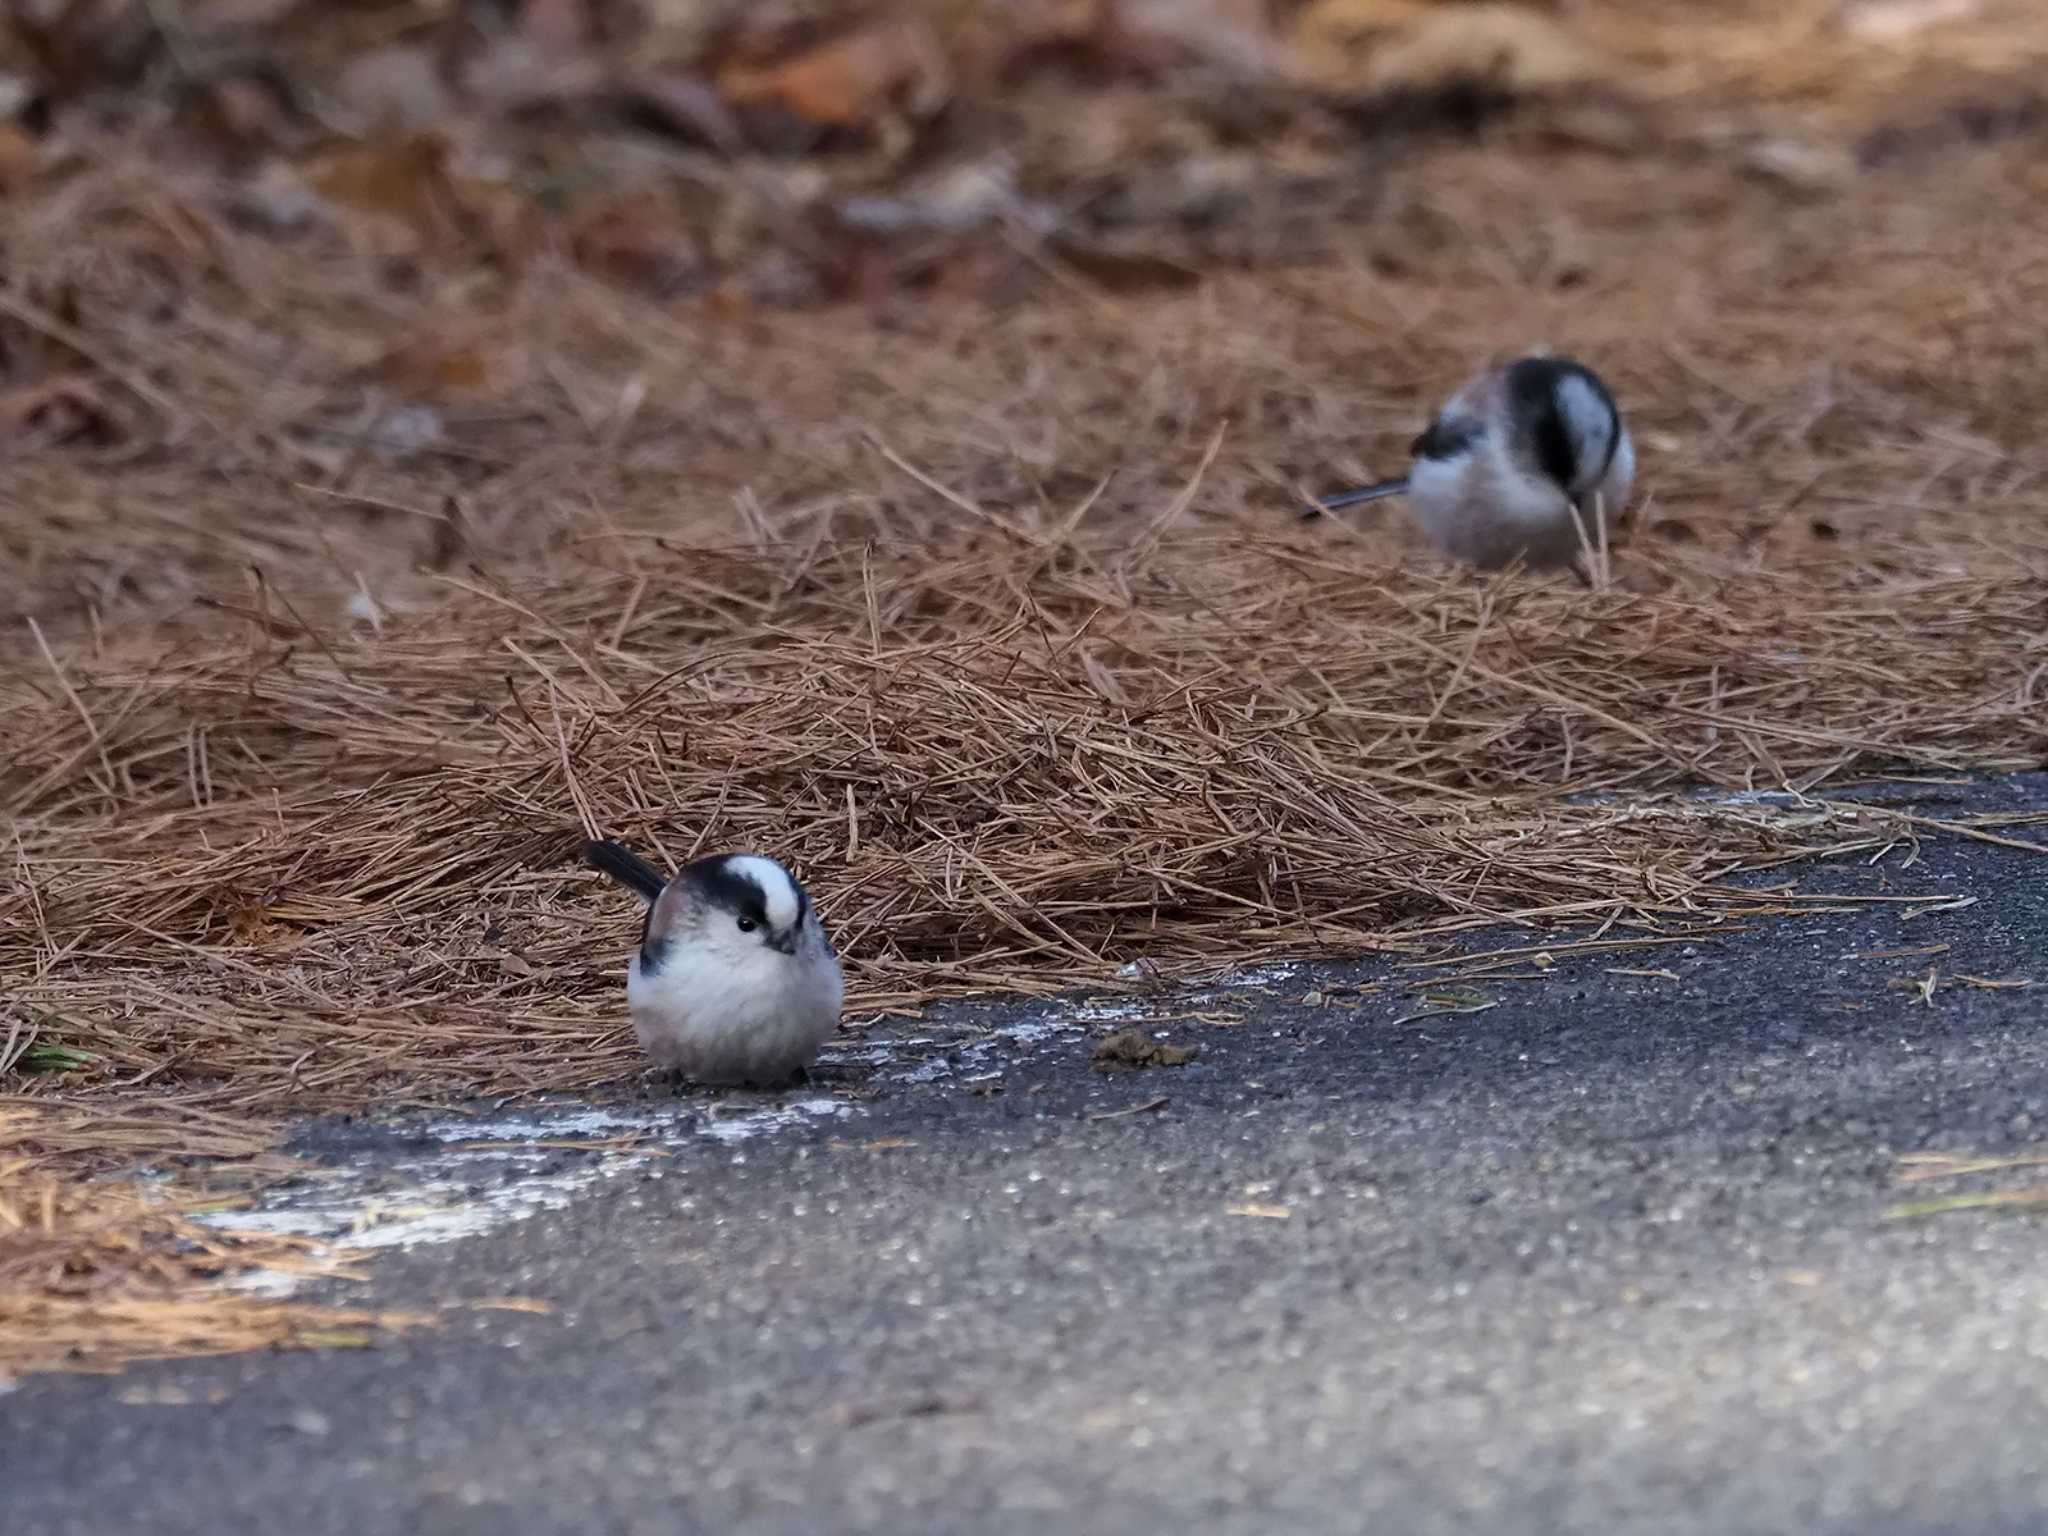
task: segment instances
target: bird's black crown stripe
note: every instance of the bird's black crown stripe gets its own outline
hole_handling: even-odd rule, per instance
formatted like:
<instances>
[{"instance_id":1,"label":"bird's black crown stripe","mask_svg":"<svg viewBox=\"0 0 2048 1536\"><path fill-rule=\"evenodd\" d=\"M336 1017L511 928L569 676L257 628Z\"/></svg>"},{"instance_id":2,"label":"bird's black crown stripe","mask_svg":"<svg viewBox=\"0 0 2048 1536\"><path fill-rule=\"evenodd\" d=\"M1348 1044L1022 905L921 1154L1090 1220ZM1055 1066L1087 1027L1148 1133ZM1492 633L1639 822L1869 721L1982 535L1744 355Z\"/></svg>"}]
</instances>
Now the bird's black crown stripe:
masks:
<instances>
[{"instance_id":1,"label":"bird's black crown stripe","mask_svg":"<svg viewBox=\"0 0 2048 1536\"><path fill-rule=\"evenodd\" d=\"M1530 422L1539 469L1569 491L1577 480L1577 454L1558 402L1559 389L1569 377L1583 382L1607 412L1609 427L1606 453L1593 482L1603 478L1619 447L1620 423L1618 407L1603 382L1592 371L1571 359L1559 357L1532 357L1517 360L1508 367L1505 380L1511 417Z\"/></svg>"},{"instance_id":2,"label":"bird's black crown stripe","mask_svg":"<svg viewBox=\"0 0 2048 1536\"><path fill-rule=\"evenodd\" d=\"M680 874L690 888L706 904L762 925L766 924L765 893L752 878L734 871L725 857L720 856L698 861L686 867Z\"/></svg>"},{"instance_id":3,"label":"bird's black crown stripe","mask_svg":"<svg viewBox=\"0 0 2048 1536\"><path fill-rule=\"evenodd\" d=\"M767 926L766 894L752 877L734 868L729 855L720 855L697 861L686 867L679 875L704 903ZM803 886L790 875L790 883L797 899L797 927L810 909L809 897Z\"/></svg>"}]
</instances>

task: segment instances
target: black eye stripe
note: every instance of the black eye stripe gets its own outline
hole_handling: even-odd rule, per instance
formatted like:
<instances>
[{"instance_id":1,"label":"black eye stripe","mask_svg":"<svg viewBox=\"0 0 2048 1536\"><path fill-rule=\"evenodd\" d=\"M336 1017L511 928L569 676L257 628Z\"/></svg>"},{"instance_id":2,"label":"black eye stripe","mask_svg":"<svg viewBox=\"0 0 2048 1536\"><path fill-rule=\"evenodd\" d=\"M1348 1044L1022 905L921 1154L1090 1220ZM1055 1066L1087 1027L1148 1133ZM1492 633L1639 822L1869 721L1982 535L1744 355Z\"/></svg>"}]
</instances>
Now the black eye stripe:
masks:
<instances>
[{"instance_id":1,"label":"black eye stripe","mask_svg":"<svg viewBox=\"0 0 2048 1536\"><path fill-rule=\"evenodd\" d=\"M761 928L770 928L766 894L751 876L733 870L728 855L715 855L687 865L678 875L700 904L746 920ZM790 881L796 900L796 916L792 929L801 929L811 907L807 893L792 875Z\"/></svg>"},{"instance_id":2,"label":"black eye stripe","mask_svg":"<svg viewBox=\"0 0 2048 1536\"><path fill-rule=\"evenodd\" d=\"M1604 457L1592 481L1605 473L1618 451L1620 436L1620 412L1605 384L1592 371L1571 359L1559 357L1521 358L1507 368L1505 380L1510 410L1516 419L1529 422L1538 469L1567 489L1580 482L1577 451L1559 405L1559 393L1567 380L1577 380L1604 408L1608 424Z\"/></svg>"},{"instance_id":3,"label":"black eye stripe","mask_svg":"<svg viewBox=\"0 0 2048 1536\"><path fill-rule=\"evenodd\" d=\"M1533 426L1533 442L1538 463L1544 474L1561 486L1569 488L1574 484L1577 470L1577 456L1564 422L1554 407L1546 407L1535 419Z\"/></svg>"}]
</instances>

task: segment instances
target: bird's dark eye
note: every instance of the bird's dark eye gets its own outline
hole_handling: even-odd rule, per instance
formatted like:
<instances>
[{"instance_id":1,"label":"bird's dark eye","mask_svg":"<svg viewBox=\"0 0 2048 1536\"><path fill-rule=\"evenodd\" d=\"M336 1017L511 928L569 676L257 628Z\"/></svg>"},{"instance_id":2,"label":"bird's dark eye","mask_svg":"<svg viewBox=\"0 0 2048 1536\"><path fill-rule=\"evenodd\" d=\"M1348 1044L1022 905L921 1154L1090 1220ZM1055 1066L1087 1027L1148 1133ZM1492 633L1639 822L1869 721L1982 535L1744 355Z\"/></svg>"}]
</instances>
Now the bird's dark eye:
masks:
<instances>
[{"instance_id":1,"label":"bird's dark eye","mask_svg":"<svg viewBox=\"0 0 2048 1536\"><path fill-rule=\"evenodd\" d=\"M744 916L737 919L737 924L740 931L745 932L751 932L755 930L758 924L752 919Z\"/></svg>"}]
</instances>

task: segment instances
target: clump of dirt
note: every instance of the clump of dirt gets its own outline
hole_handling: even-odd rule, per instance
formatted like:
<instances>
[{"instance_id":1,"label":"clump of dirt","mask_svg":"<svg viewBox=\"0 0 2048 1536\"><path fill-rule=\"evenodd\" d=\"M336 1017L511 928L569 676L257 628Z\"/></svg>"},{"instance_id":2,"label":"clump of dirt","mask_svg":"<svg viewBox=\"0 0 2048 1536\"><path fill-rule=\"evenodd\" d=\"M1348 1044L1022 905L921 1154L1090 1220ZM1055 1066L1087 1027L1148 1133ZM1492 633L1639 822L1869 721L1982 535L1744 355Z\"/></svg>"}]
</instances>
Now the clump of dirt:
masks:
<instances>
[{"instance_id":1,"label":"clump of dirt","mask_svg":"<svg viewBox=\"0 0 2048 1536\"><path fill-rule=\"evenodd\" d=\"M1116 1032L1096 1042L1091 1052L1091 1064L1096 1071L1105 1073L1182 1066L1200 1055L1200 1046L1181 1046L1162 1041L1143 1029L1131 1028Z\"/></svg>"}]
</instances>

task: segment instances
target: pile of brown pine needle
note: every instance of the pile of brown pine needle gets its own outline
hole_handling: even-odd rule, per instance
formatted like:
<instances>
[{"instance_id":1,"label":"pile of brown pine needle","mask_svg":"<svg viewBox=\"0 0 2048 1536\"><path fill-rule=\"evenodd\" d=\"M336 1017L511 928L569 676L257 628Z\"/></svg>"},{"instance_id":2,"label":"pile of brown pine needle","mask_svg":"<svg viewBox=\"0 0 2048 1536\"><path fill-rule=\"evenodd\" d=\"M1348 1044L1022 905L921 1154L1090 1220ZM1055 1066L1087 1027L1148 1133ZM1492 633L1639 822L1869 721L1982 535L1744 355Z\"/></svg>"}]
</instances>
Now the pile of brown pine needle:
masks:
<instances>
[{"instance_id":1,"label":"pile of brown pine needle","mask_svg":"<svg viewBox=\"0 0 2048 1536\"><path fill-rule=\"evenodd\" d=\"M617 836L666 864L712 848L759 847L800 870L848 960L854 1018L971 991L1111 984L1127 960L1209 968L1272 955L1421 945L1432 929L1499 921L1665 931L1798 903L1730 876L1800 857L1908 843L1942 824L1827 801L1833 787L1881 773L1937 778L2048 761L2048 463L2034 438L2048 361L2013 318L2043 312L2048 218L2033 157L1989 149L1812 205L1711 168L1445 152L1391 182L1354 264L1220 277L1196 290L1114 295L1061 271L1027 304L983 308L901 297L866 311L772 315L627 295L538 257L479 276L471 252L278 248L128 144L13 225L0 334L62 360L87 439L18 443L0 491L0 550L17 570L0 682L0 795L10 872L0 891L0 1368L325 1338L332 1317L193 1291L192 1281L312 1260L288 1243L231 1245L194 1220L230 1161L260 1180L273 1126L293 1112L618 1084L634 1070L620 980L638 909L576 861L582 837ZM1387 468L1434 401L1472 362L1547 340L1593 358L1617 387L1642 442L1643 499L1602 587L1440 569L1391 506L1354 522L1296 522L1300 494ZM1698 785L1797 791L1791 807L1687 799ZM152 1194L98 1175L141 1165L172 1176Z\"/></svg>"},{"instance_id":2,"label":"pile of brown pine needle","mask_svg":"<svg viewBox=\"0 0 2048 1536\"><path fill-rule=\"evenodd\" d=\"M215 1284L246 1277L351 1278L351 1273L303 1239L283 1234L223 1231L204 1221L209 1213L238 1207L267 1182L286 1175L289 1166L264 1155L269 1137L260 1123L184 1110L172 1118L99 1106L29 1107L0 1108L0 1371L116 1368L132 1360L226 1353L269 1347L346 1347L427 1322L417 1315L266 1299ZM151 1184L80 1176L82 1166L162 1156L169 1140L183 1156L219 1160L202 1177Z\"/></svg>"}]
</instances>

